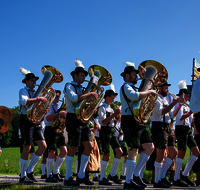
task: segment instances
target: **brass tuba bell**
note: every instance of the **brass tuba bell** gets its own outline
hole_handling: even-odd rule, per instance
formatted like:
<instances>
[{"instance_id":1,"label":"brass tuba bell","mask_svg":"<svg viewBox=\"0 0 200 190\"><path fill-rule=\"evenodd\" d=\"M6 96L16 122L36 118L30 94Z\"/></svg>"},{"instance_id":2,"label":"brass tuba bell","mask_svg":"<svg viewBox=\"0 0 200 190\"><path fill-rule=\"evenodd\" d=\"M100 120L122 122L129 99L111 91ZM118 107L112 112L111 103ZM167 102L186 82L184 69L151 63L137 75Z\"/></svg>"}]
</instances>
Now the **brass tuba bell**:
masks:
<instances>
[{"instance_id":1,"label":"brass tuba bell","mask_svg":"<svg viewBox=\"0 0 200 190\"><path fill-rule=\"evenodd\" d=\"M141 63L138 67L140 79L142 80L138 91L140 92L152 89L156 91L157 86L164 84L167 81L168 77L168 73L166 68L160 63L156 61L152 60L146 60ZM156 101L158 97L158 95L156 95L150 94L138 102L134 102L133 111L133 112L135 119L139 124L144 126L148 122L152 112L156 104Z\"/></svg>"},{"instance_id":2,"label":"brass tuba bell","mask_svg":"<svg viewBox=\"0 0 200 190\"><path fill-rule=\"evenodd\" d=\"M41 70L44 76L42 81L34 95L33 99L34 98L40 97L44 97L47 99L47 103L45 104L44 104L40 101L35 103L28 107L27 112L27 116L30 121L35 124L40 124L46 114L46 112L49 108L55 98L56 94L54 89L50 86L54 83L59 83L63 81L63 76L58 69L48 65L44 65Z\"/></svg>"},{"instance_id":3,"label":"brass tuba bell","mask_svg":"<svg viewBox=\"0 0 200 190\"><path fill-rule=\"evenodd\" d=\"M90 97L80 102L76 107L76 113L77 117L81 122L85 123L89 122L89 120L92 116L104 97L104 88L99 86L106 86L110 85L112 81L112 77L109 71L104 68L104 67L97 65L93 65L89 67L88 71L89 75L91 78L84 92L85 93L92 92L96 91L98 95L98 99L96 100L94 96L90 96Z\"/></svg>"},{"instance_id":4,"label":"brass tuba bell","mask_svg":"<svg viewBox=\"0 0 200 190\"><path fill-rule=\"evenodd\" d=\"M10 124L13 118L13 116L12 111L8 108L4 106L0 106L0 133L4 133L8 131L10 127Z\"/></svg>"}]
</instances>

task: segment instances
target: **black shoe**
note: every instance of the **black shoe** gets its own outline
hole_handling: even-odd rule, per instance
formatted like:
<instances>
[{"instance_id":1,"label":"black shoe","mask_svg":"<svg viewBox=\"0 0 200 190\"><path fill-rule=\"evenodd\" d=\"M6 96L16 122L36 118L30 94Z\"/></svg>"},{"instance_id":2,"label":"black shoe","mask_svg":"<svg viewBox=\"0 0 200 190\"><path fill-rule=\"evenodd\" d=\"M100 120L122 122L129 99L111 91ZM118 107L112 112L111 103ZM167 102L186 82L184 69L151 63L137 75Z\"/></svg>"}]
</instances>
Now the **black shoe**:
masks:
<instances>
[{"instance_id":1,"label":"black shoe","mask_svg":"<svg viewBox=\"0 0 200 190\"><path fill-rule=\"evenodd\" d=\"M97 181L98 182L100 180L98 176L94 177L93 176L93 181Z\"/></svg>"},{"instance_id":2,"label":"black shoe","mask_svg":"<svg viewBox=\"0 0 200 190\"><path fill-rule=\"evenodd\" d=\"M148 185L146 184L142 181L142 180L140 176L138 176L136 177L133 173L133 181L137 184L142 186L145 187Z\"/></svg>"},{"instance_id":3,"label":"black shoe","mask_svg":"<svg viewBox=\"0 0 200 190\"><path fill-rule=\"evenodd\" d=\"M25 176L22 178L20 176L19 183L33 183L35 182L29 179Z\"/></svg>"},{"instance_id":4,"label":"black shoe","mask_svg":"<svg viewBox=\"0 0 200 190\"><path fill-rule=\"evenodd\" d=\"M113 176L112 176L109 174L107 178L107 179L112 181L117 184L122 184L121 180L119 179L117 175Z\"/></svg>"},{"instance_id":5,"label":"black shoe","mask_svg":"<svg viewBox=\"0 0 200 190\"><path fill-rule=\"evenodd\" d=\"M27 177L31 180L35 182L37 182L37 181L32 171L31 173L27 173Z\"/></svg>"},{"instance_id":6,"label":"black shoe","mask_svg":"<svg viewBox=\"0 0 200 190\"><path fill-rule=\"evenodd\" d=\"M20 172L19 177L21 177L21 173Z\"/></svg>"},{"instance_id":7,"label":"black shoe","mask_svg":"<svg viewBox=\"0 0 200 190\"><path fill-rule=\"evenodd\" d=\"M191 186L195 186L195 184L193 182L189 180L188 176L181 175L180 179L185 182L189 185Z\"/></svg>"},{"instance_id":8,"label":"black shoe","mask_svg":"<svg viewBox=\"0 0 200 190\"><path fill-rule=\"evenodd\" d=\"M167 185L161 181L157 182L159 183L155 183L155 181L153 187L156 188L169 188L171 187Z\"/></svg>"},{"instance_id":9,"label":"black shoe","mask_svg":"<svg viewBox=\"0 0 200 190\"><path fill-rule=\"evenodd\" d=\"M43 175L41 175L41 179L46 179L47 177L47 175L45 174Z\"/></svg>"},{"instance_id":10,"label":"black shoe","mask_svg":"<svg viewBox=\"0 0 200 190\"><path fill-rule=\"evenodd\" d=\"M55 179L51 174L50 176L46 178L45 182L57 183L58 182L57 179Z\"/></svg>"},{"instance_id":11,"label":"black shoe","mask_svg":"<svg viewBox=\"0 0 200 190\"><path fill-rule=\"evenodd\" d=\"M150 184L150 182L146 180L143 178L142 177L142 181L146 184Z\"/></svg>"},{"instance_id":12,"label":"black shoe","mask_svg":"<svg viewBox=\"0 0 200 190\"><path fill-rule=\"evenodd\" d=\"M182 182L181 181L179 178L177 181L173 181L173 186L184 187L189 187L189 185Z\"/></svg>"},{"instance_id":13,"label":"black shoe","mask_svg":"<svg viewBox=\"0 0 200 190\"><path fill-rule=\"evenodd\" d=\"M67 186L79 186L79 183L75 182L77 181L74 181L73 177L70 177L68 180L64 180L64 185Z\"/></svg>"},{"instance_id":14,"label":"black shoe","mask_svg":"<svg viewBox=\"0 0 200 190\"><path fill-rule=\"evenodd\" d=\"M196 182L196 186L199 186L200 184L200 179L198 180L196 180L195 184Z\"/></svg>"},{"instance_id":15,"label":"black shoe","mask_svg":"<svg viewBox=\"0 0 200 190\"><path fill-rule=\"evenodd\" d=\"M65 176L59 173L59 177L61 178L65 178Z\"/></svg>"},{"instance_id":16,"label":"black shoe","mask_svg":"<svg viewBox=\"0 0 200 190\"><path fill-rule=\"evenodd\" d=\"M127 189L139 189L143 190L146 188L143 186L141 186L137 184L136 184L132 179L130 184L125 182L124 183L124 187L122 188Z\"/></svg>"},{"instance_id":17,"label":"black shoe","mask_svg":"<svg viewBox=\"0 0 200 190\"><path fill-rule=\"evenodd\" d=\"M73 177L77 177L78 175L78 173L73 173Z\"/></svg>"},{"instance_id":18,"label":"black shoe","mask_svg":"<svg viewBox=\"0 0 200 190\"><path fill-rule=\"evenodd\" d=\"M62 177L61 179L59 173L57 174L52 173L54 179L55 178L57 181L62 182L63 181Z\"/></svg>"},{"instance_id":19,"label":"black shoe","mask_svg":"<svg viewBox=\"0 0 200 190\"><path fill-rule=\"evenodd\" d=\"M121 175L120 178L122 180L126 180L126 176Z\"/></svg>"},{"instance_id":20,"label":"black shoe","mask_svg":"<svg viewBox=\"0 0 200 190\"><path fill-rule=\"evenodd\" d=\"M99 179L99 185L112 185L112 182L111 184L107 178L103 178L103 180L101 182Z\"/></svg>"},{"instance_id":21,"label":"black shoe","mask_svg":"<svg viewBox=\"0 0 200 190\"><path fill-rule=\"evenodd\" d=\"M171 187L172 185L166 178L165 176L165 178L161 178L161 181L167 185Z\"/></svg>"},{"instance_id":22,"label":"black shoe","mask_svg":"<svg viewBox=\"0 0 200 190\"><path fill-rule=\"evenodd\" d=\"M77 177L76 180L76 182L80 184L83 183L86 185L94 185L94 183L87 178L86 177L82 178Z\"/></svg>"}]
</instances>

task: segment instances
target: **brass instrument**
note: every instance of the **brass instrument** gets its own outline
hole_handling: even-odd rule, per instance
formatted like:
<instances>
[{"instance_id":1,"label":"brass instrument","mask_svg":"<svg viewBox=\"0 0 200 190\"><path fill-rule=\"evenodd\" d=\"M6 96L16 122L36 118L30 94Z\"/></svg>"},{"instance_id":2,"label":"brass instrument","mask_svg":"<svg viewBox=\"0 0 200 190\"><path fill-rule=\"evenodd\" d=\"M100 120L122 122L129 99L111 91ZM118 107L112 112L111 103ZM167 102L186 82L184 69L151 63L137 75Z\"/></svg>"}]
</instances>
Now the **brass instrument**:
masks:
<instances>
[{"instance_id":1,"label":"brass instrument","mask_svg":"<svg viewBox=\"0 0 200 190\"><path fill-rule=\"evenodd\" d=\"M187 102L183 103L180 101L179 102L179 103L184 105L188 107L190 107L189 104L185 103ZM174 98L175 97L177 96L171 93L167 93Z\"/></svg>"},{"instance_id":2,"label":"brass instrument","mask_svg":"<svg viewBox=\"0 0 200 190\"><path fill-rule=\"evenodd\" d=\"M8 108L4 106L0 106L0 133L4 133L8 131L10 127L10 124L13 118L13 116L12 111Z\"/></svg>"},{"instance_id":3,"label":"brass instrument","mask_svg":"<svg viewBox=\"0 0 200 190\"><path fill-rule=\"evenodd\" d=\"M92 116L94 114L95 110L99 105L103 99L104 97L104 88L99 86L106 86L110 85L112 81L112 77L109 71L107 71L104 67L97 65L93 65L89 67L88 71L89 75L91 78L84 92L84 94L89 92L93 92L96 91L98 95L98 99L96 100L94 96L90 96L90 97L80 102L76 107L76 113L77 117L81 122L85 123L89 122L89 120Z\"/></svg>"},{"instance_id":4,"label":"brass instrument","mask_svg":"<svg viewBox=\"0 0 200 190\"><path fill-rule=\"evenodd\" d=\"M168 77L168 73L166 68L160 63L156 61L152 60L146 60L141 63L138 68L139 72L140 79L137 80L142 80L138 91L140 92L152 89L156 91L157 86L163 84L167 81ZM137 102L134 102L133 111L134 116L136 120L140 125L144 126L148 122L152 112L156 104L156 101L158 97L158 94L148 94L146 97L141 100Z\"/></svg>"},{"instance_id":5,"label":"brass instrument","mask_svg":"<svg viewBox=\"0 0 200 190\"><path fill-rule=\"evenodd\" d=\"M55 126L55 129L56 127L55 132L59 134L63 132L65 125L66 118L62 117L60 117L58 116L53 123L52 127L53 129ZM67 105L64 97L63 100L60 108L59 108L58 112L63 111L67 111Z\"/></svg>"},{"instance_id":6,"label":"brass instrument","mask_svg":"<svg viewBox=\"0 0 200 190\"><path fill-rule=\"evenodd\" d=\"M28 107L27 112L27 116L30 121L31 122L35 124L40 124L46 114L46 112L49 108L55 98L56 94L54 89L50 86L54 83L59 83L63 81L63 76L58 69L48 65L44 65L41 70L44 76L42 81L37 90L35 93L33 98L40 97L44 97L47 99L47 103L45 104L44 104L40 101L37 102Z\"/></svg>"}]
</instances>

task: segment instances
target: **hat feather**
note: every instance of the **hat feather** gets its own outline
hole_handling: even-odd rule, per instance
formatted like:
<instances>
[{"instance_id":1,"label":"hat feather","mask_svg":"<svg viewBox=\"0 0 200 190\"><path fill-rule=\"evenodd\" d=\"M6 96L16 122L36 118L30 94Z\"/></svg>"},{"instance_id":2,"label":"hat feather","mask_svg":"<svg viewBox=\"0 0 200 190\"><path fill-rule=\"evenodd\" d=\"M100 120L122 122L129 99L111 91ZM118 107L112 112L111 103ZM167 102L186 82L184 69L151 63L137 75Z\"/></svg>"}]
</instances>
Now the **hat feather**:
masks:
<instances>
[{"instance_id":1,"label":"hat feather","mask_svg":"<svg viewBox=\"0 0 200 190\"><path fill-rule=\"evenodd\" d=\"M20 70L23 75L25 75L32 72L30 72L30 71L24 68L23 69L20 65Z\"/></svg>"},{"instance_id":2,"label":"hat feather","mask_svg":"<svg viewBox=\"0 0 200 190\"><path fill-rule=\"evenodd\" d=\"M82 61L76 59L75 62L75 63L77 67L81 67L84 68L84 64L83 66Z\"/></svg>"},{"instance_id":3,"label":"hat feather","mask_svg":"<svg viewBox=\"0 0 200 190\"><path fill-rule=\"evenodd\" d=\"M187 89L186 80L183 80L179 82L178 85L178 86L180 90L183 89Z\"/></svg>"},{"instance_id":4,"label":"hat feather","mask_svg":"<svg viewBox=\"0 0 200 190\"><path fill-rule=\"evenodd\" d=\"M125 62L124 64L128 65L126 66L131 66L135 67L135 64L132 62Z\"/></svg>"},{"instance_id":5,"label":"hat feather","mask_svg":"<svg viewBox=\"0 0 200 190\"><path fill-rule=\"evenodd\" d=\"M115 93L115 88L113 84L111 82L110 86L110 90L113 90Z\"/></svg>"}]
</instances>

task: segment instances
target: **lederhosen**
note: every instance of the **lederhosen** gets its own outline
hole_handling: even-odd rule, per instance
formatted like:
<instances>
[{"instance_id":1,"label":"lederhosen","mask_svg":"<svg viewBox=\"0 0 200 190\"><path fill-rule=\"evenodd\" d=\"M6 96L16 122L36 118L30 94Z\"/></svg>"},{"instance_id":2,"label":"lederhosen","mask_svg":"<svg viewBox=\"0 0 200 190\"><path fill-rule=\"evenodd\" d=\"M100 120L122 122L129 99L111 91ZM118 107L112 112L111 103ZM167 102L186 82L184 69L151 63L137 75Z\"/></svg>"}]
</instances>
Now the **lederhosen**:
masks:
<instances>
[{"instance_id":1,"label":"lederhosen","mask_svg":"<svg viewBox=\"0 0 200 190\"><path fill-rule=\"evenodd\" d=\"M175 128L175 135L177 139L178 146L178 150L185 151L186 151L187 147L187 146L191 149L192 147L197 146L196 142L193 137L192 135L192 131L190 127L185 125L185 118L184 121L183 125L176 125ZM188 112L185 109L183 112L184 114Z\"/></svg>"},{"instance_id":2,"label":"lederhosen","mask_svg":"<svg viewBox=\"0 0 200 190\"><path fill-rule=\"evenodd\" d=\"M102 146L103 155L107 155L105 154L110 153L110 144L112 148L114 151L116 148L120 148L120 145L115 134L115 130L114 127L111 127L109 126L110 122L108 122L106 126L101 126L100 133L99 133ZM106 111L106 118L108 118L111 114L111 113ZM105 108L103 105L102 106Z\"/></svg>"},{"instance_id":3,"label":"lederhosen","mask_svg":"<svg viewBox=\"0 0 200 190\"><path fill-rule=\"evenodd\" d=\"M69 113L68 111L67 115L66 120L65 126L66 124L66 130L68 133L68 147L74 146L77 147L81 145L81 142L90 141L92 141L91 137L91 133L90 129L87 125L87 123L83 123L80 121L78 119L75 113ZM78 94L76 89L76 85L70 83L74 88L76 92L76 94ZM67 82L66 84L68 84ZM66 89L66 86L65 87ZM74 105L75 107L75 104Z\"/></svg>"},{"instance_id":4,"label":"lederhosen","mask_svg":"<svg viewBox=\"0 0 200 190\"><path fill-rule=\"evenodd\" d=\"M26 114L20 114L20 119L19 123L20 127L19 127L20 129L23 141L23 144L26 145L32 145L33 142L32 139L36 140L34 141L44 140L44 136L43 135L41 126L36 124L31 123L28 118ZM29 92L28 91L29 97L29 98L31 97ZM21 105L20 107L20 112L21 110Z\"/></svg>"},{"instance_id":5,"label":"lederhosen","mask_svg":"<svg viewBox=\"0 0 200 190\"><path fill-rule=\"evenodd\" d=\"M128 147L130 147L132 151L132 148L140 148L140 145L146 143L152 143L152 140L148 131L146 128L147 127L140 126L136 121L133 115L122 115L121 120L121 127L123 131L126 142ZM122 93L127 103L127 105L130 101L126 95L124 91L124 86L123 84L121 88L122 88ZM126 109L131 109L130 107ZM133 86L131 86L134 90ZM133 111L131 110L130 110L131 112Z\"/></svg>"}]
</instances>

